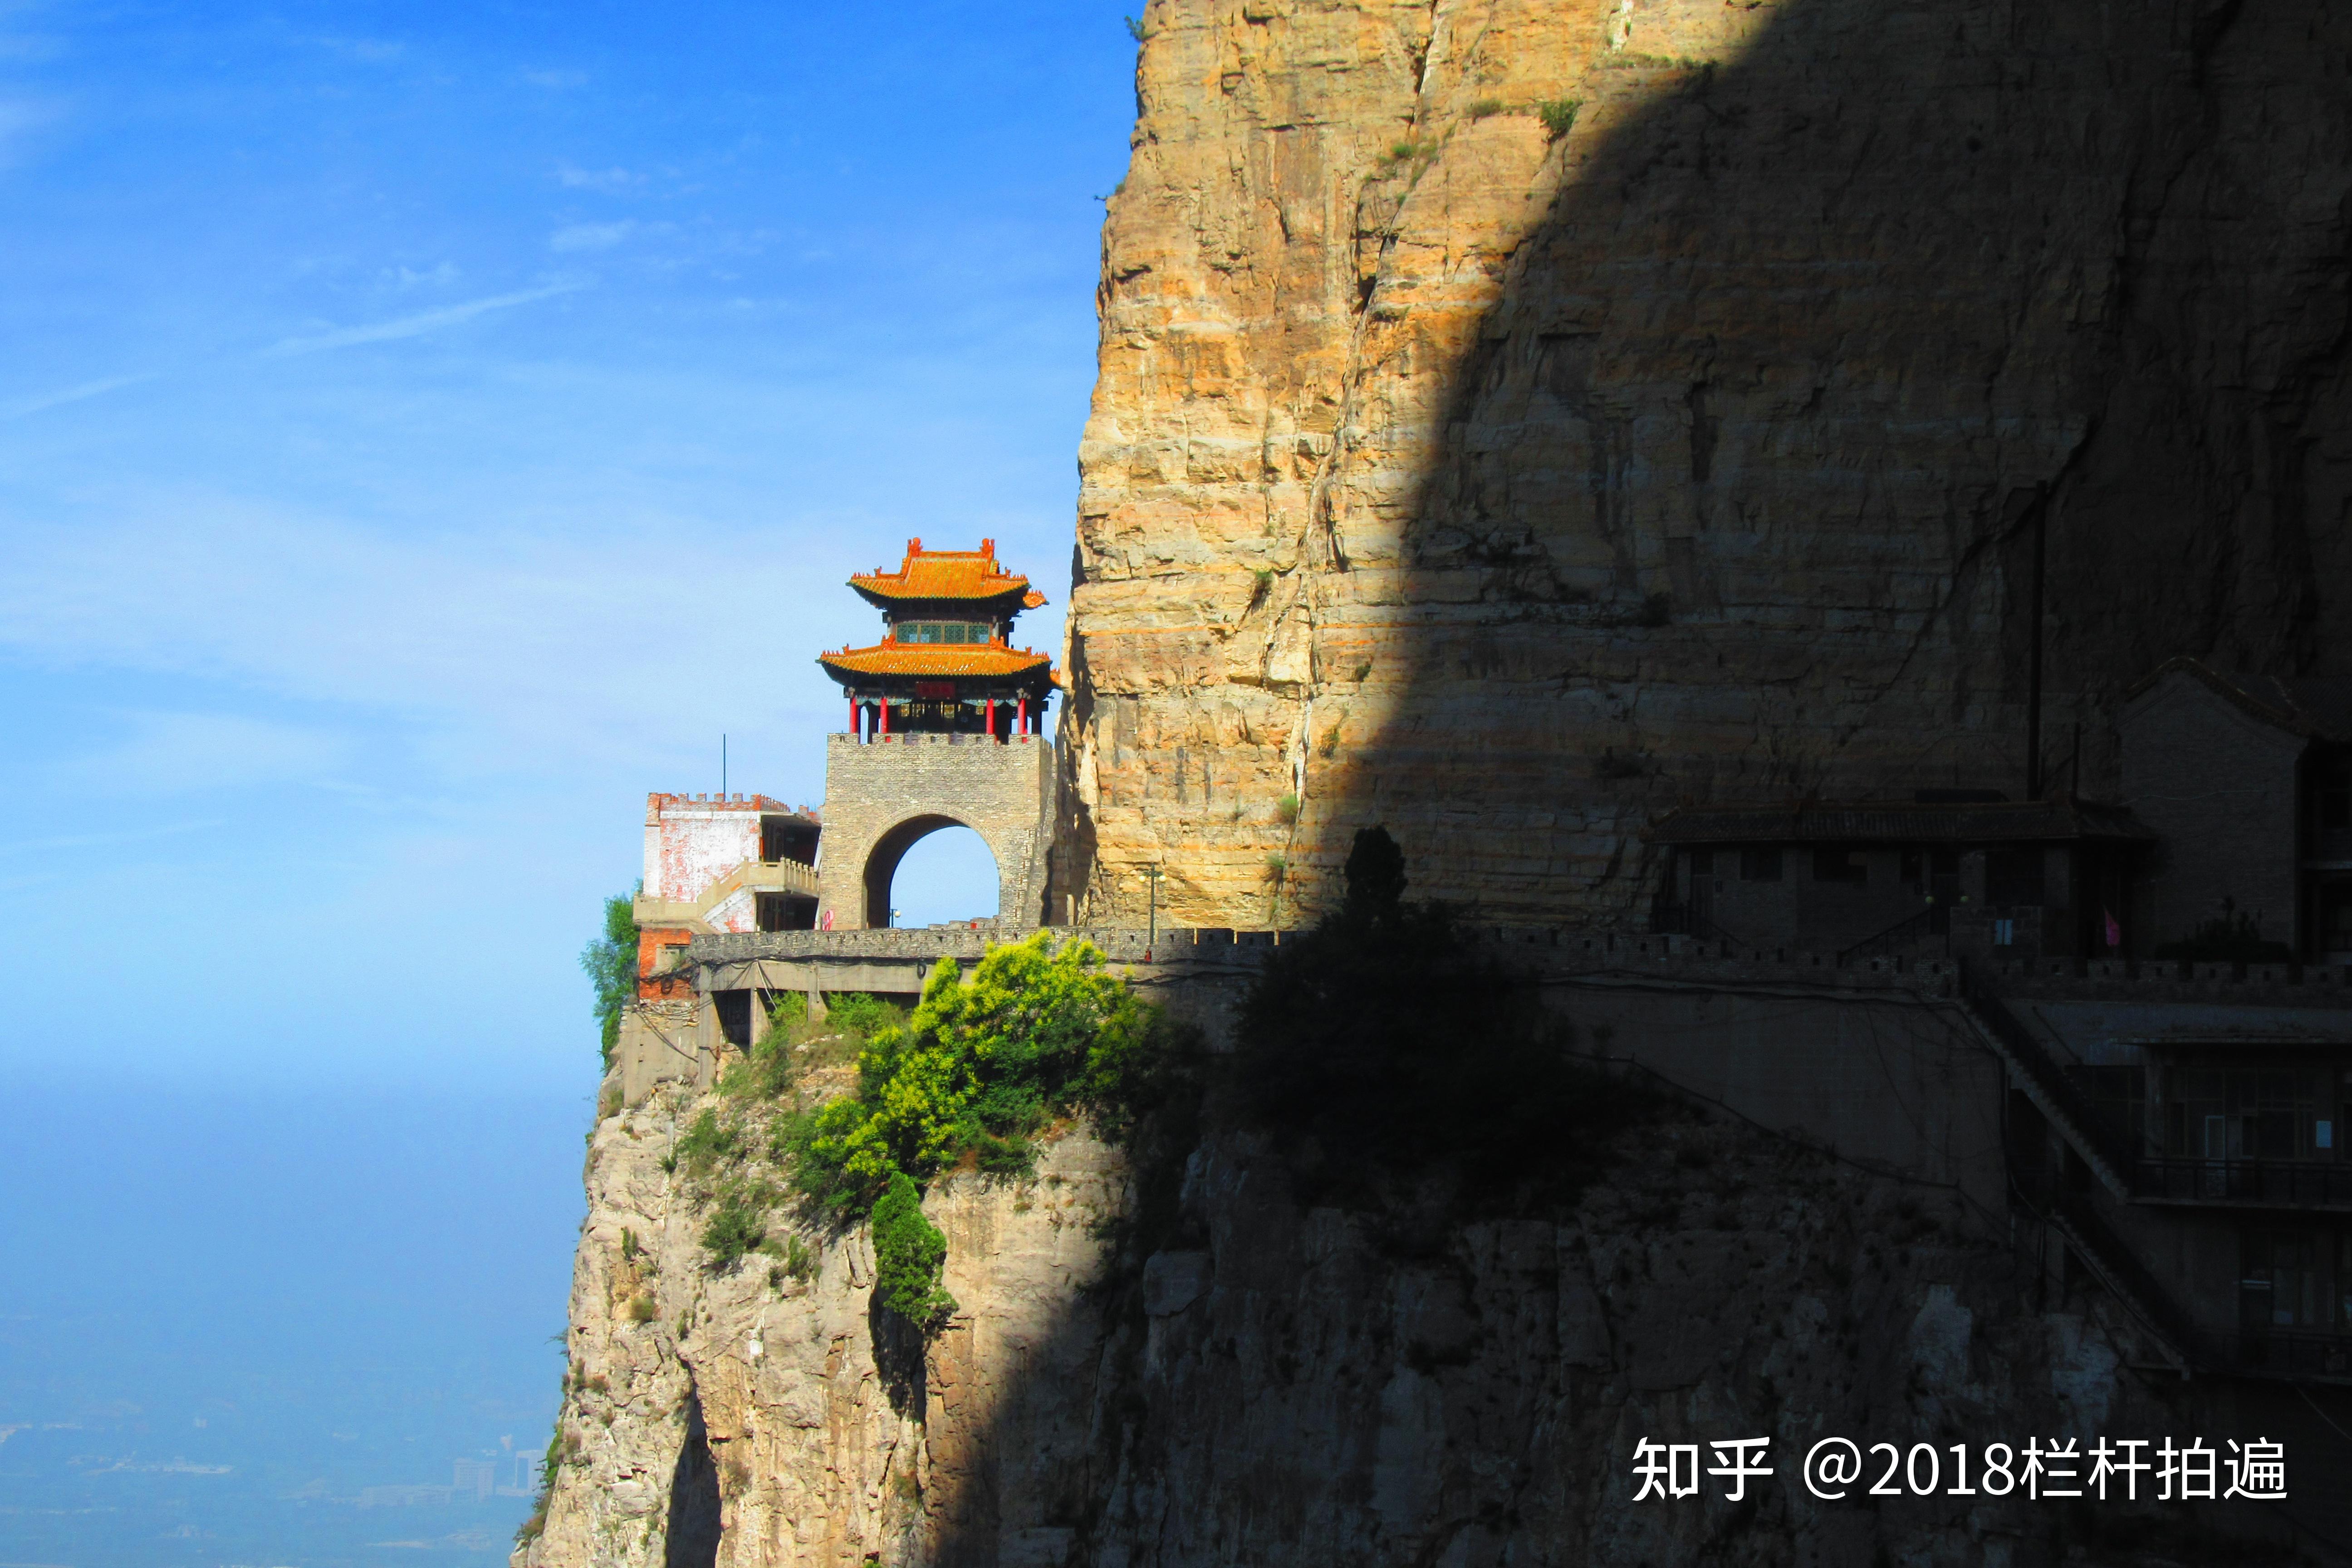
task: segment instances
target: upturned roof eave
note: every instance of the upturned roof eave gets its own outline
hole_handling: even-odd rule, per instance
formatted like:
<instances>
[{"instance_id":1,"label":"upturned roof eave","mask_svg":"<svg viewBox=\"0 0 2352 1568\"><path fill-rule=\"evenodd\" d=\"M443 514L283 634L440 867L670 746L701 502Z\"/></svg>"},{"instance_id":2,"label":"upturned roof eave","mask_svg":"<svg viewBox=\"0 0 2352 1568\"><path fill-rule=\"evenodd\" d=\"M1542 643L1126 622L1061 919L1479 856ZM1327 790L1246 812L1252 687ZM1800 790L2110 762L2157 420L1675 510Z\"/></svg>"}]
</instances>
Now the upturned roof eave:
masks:
<instances>
[{"instance_id":1,"label":"upturned roof eave","mask_svg":"<svg viewBox=\"0 0 2352 1568\"><path fill-rule=\"evenodd\" d=\"M990 660L993 668L961 669L929 668L920 655L930 644L915 650L881 645L873 647L838 650L819 655L817 661L827 674L845 686L879 680L932 680L1040 682L1050 687L1058 684L1049 656L1027 651L972 647L972 653L992 652L1001 656L1001 661ZM861 668L840 661L862 656L883 660L886 668Z\"/></svg>"},{"instance_id":2,"label":"upturned roof eave","mask_svg":"<svg viewBox=\"0 0 2352 1568\"><path fill-rule=\"evenodd\" d=\"M1031 606L1025 603L1032 591L1026 577L1007 579L984 592L949 593L874 585L874 579L851 579L848 585L876 608L903 614L911 607L929 604L965 610L996 606L1010 614Z\"/></svg>"}]
</instances>

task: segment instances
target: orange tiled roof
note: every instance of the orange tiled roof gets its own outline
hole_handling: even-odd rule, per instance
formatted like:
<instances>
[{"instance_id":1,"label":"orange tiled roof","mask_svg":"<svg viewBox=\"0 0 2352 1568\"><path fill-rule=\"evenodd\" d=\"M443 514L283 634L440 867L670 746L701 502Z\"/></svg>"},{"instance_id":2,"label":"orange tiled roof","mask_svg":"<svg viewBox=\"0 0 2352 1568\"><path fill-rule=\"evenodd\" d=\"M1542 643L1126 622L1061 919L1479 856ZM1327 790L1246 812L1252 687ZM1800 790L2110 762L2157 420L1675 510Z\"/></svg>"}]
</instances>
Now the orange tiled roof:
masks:
<instances>
[{"instance_id":1,"label":"orange tiled roof","mask_svg":"<svg viewBox=\"0 0 2352 1568\"><path fill-rule=\"evenodd\" d=\"M992 540L985 540L978 552L924 551L919 538L910 540L901 567L895 573L878 569L873 574L852 575L849 585L869 597L885 600L989 600L1017 594L1024 608L1035 608L1047 602L1043 595L1030 586L1026 575L1006 573L995 558Z\"/></svg>"},{"instance_id":2,"label":"orange tiled roof","mask_svg":"<svg viewBox=\"0 0 2352 1568\"><path fill-rule=\"evenodd\" d=\"M869 647L824 653L818 661L831 671L852 674L926 677L1012 677L1044 670L1051 677L1049 656L995 645L913 645L888 643Z\"/></svg>"}]
</instances>

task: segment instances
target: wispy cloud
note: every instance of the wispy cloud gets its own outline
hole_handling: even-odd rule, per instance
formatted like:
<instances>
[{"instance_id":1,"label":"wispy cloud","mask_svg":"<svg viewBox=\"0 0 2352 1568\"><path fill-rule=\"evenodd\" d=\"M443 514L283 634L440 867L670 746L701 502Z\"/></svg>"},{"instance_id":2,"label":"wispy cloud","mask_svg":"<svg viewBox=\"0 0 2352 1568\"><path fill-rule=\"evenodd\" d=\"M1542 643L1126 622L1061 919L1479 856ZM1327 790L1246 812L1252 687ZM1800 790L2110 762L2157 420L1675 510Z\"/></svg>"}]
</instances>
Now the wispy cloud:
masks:
<instances>
[{"instance_id":1,"label":"wispy cloud","mask_svg":"<svg viewBox=\"0 0 2352 1568\"><path fill-rule=\"evenodd\" d=\"M556 230L550 237L550 248L559 252L578 252L607 249L625 242L637 231L640 226L634 219L598 224L575 224Z\"/></svg>"},{"instance_id":2,"label":"wispy cloud","mask_svg":"<svg viewBox=\"0 0 2352 1568\"><path fill-rule=\"evenodd\" d=\"M143 822L124 828L104 832L54 836L0 844L0 856L21 856L52 849L93 847L120 844L142 843L161 837L214 829L224 826L224 818L209 818L151 826ZM15 1427L0 1426L0 1443L4 1443L11 1431L25 1429L21 1425Z\"/></svg>"},{"instance_id":3,"label":"wispy cloud","mask_svg":"<svg viewBox=\"0 0 2352 1568\"><path fill-rule=\"evenodd\" d=\"M327 710L338 717L324 726L264 712L248 731L200 714L145 712L118 720L118 737L67 763L77 782L148 780L177 789L234 784L239 772L316 788L372 777L379 763L343 750L352 736L398 736L407 756L444 777L557 773L587 762L660 752L679 733L718 733L735 712L829 699L830 686L813 674L754 698L729 680L678 690L674 668L765 668L765 633L783 604L806 647L838 646L864 630L869 613L845 593L801 605L794 585L839 578L867 563L845 545L873 531L854 524L748 531L667 514L555 530L384 531L184 492L115 497L118 522L16 527L13 549L0 556L0 654L38 665L153 671ZM694 603L697 613L666 630L666 659L646 661L634 637L615 634L677 603Z\"/></svg>"},{"instance_id":4,"label":"wispy cloud","mask_svg":"<svg viewBox=\"0 0 2352 1568\"><path fill-rule=\"evenodd\" d=\"M406 54L406 45L398 41L379 39L323 37L318 40L322 47L335 53L370 64L385 64L400 59Z\"/></svg>"},{"instance_id":5,"label":"wispy cloud","mask_svg":"<svg viewBox=\"0 0 2352 1568\"><path fill-rule=\"evenodd\" d=\"M478 300L381 322L286 339L261 352L264 358L288 357L416 336L492 312L574 291L586 286L579 282L566 282Z\"/></svg>"},{"instance_id":6,"label":"wispy cloud","mask_svg":"<svg viewBox=\"0 0 2352 1568\"><path fill-rule=\"evenodd\" d=\"M420 270L403 266L389 269L385 275L404 290L420 287L445 287L457 281L461 270L452 263L445 260L432 268Z\"/></svg>"},{"instance_id":7,"label":"wispy cloud","mask_svg":"<svg viewBox=\"0 0 2352 1568\"><path fill-rule=\"evenodd\" d=\"M156 379L157 373L151 372L105 378L49 393L34 395L0 404L0 421L14 420L43 410L95 397L122 387Z\"/></svg>"},{"instance_id":8,"label":"wispy cloud","mask_svg":"<svg viewBox=\"0 0 2352 1568\"><path fill-rule=\"evenodd\" d=\"M22 145L33 133L59 117L59 111L54 105L26 99L0 99L0 167L14 163Z\"/></svg>"},{"instance_id":9,"label":"wispy cloud","mask_svg":"<svg viewBox=\"0 0 2352 1568\"><path fill-rule=\"evenodd\" d=\"M352 747L343 736L314 729L247 715L204 712L138 711L119 715L124 731L115 742L58 763L52 782L74 793L152 797L224 789L325 782L349 761Z\"/></svg>"},{"instance_id":10,"label":"wispy cloud","mask_svg":"<svg viewBox=\"0 0 2352 1568\"><path fill-rule=\"evenodd\" d=\"M643 184L646 176L617 166L604 170L586 170L567 164L559 166L556 178L566 188L587 189L609 193L627 190Z\"/></svg>"}]
</instances>

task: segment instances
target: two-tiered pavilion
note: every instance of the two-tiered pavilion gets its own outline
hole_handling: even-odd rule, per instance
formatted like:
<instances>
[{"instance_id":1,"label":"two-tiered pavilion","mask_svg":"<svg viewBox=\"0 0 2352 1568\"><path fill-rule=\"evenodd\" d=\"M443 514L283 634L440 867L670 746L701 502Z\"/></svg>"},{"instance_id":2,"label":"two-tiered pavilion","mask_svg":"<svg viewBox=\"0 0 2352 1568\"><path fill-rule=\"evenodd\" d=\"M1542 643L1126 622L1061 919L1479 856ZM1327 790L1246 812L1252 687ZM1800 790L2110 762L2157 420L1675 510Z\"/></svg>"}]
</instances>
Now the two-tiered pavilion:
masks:
<instances>
[{"instance_id":1,"label":"two-tiered pavilion","mask_svg":"<svg viewBox=\"0 0 2352 1568\"><path fill-rule=\"evenodd\" d=\"M1056 679L1048 656L1008 644L1013 622L1020 613L1047 602L1024 575L1007 572L996 559L992 540L982 540L977 552L926 551L919 538L909 540L900 569L852 576L849 586L883 612L886 637L877 645L824 653L818 661L849 697L852 733L863 740L912 732L975 732L1004 740L1016 733L1042 734L1045 710Z\"/></svg>"}]
</instances>

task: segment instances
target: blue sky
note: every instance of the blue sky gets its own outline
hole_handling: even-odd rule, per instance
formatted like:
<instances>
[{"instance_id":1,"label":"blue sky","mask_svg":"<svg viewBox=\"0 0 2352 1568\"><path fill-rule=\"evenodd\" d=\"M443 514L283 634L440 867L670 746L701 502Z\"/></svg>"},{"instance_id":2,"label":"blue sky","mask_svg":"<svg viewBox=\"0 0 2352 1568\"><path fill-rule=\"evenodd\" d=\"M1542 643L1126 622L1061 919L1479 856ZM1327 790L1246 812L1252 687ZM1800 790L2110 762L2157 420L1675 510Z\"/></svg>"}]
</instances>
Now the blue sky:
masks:
<instances>
[{"instance_id":1,"label":"blue sky","mask_svg":"<svg viewBox=\"0 0 2352 1568\"><path fill-rule=\"evenodd\" d=\"M688 6L5 5L0 7L0 900L9 948L55 977L21 984L0 1047L18 1078L585 1088L593 1036L574 959L604 895L634 880L646 790L717 788L719 735L730 735L730 785L814 803L836 702L810 659L875 624L840 581L919 534L938 545L992 536L1056 602L1024 625L1034 646L1056 648L1092 351L1100 203L1125 172L1134 47L1114 4ZM968 863L917 918L956 916L987 884Z\"/></svg>"}]
</instances>

